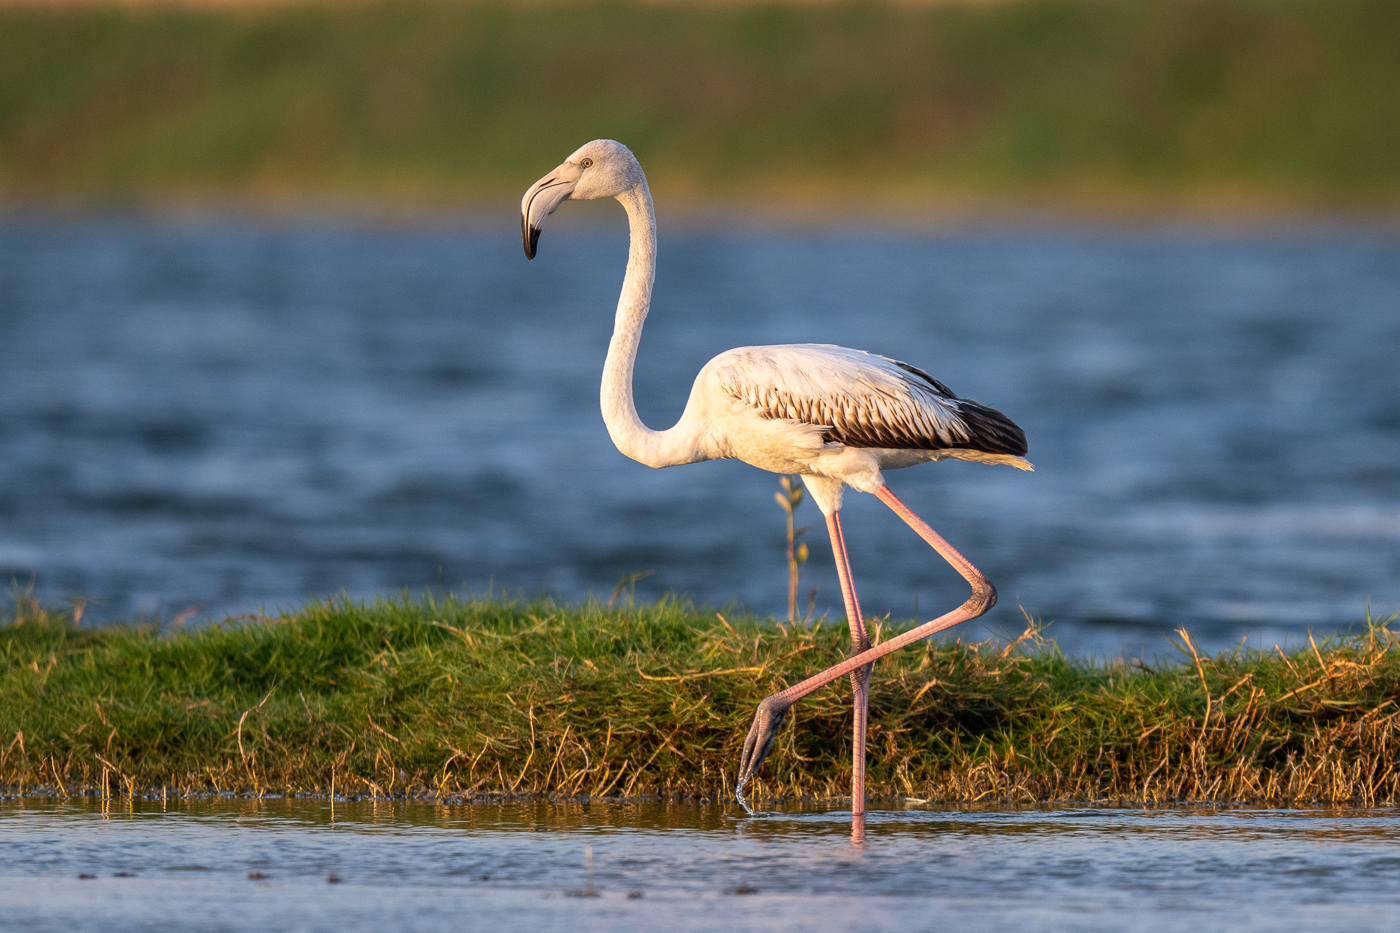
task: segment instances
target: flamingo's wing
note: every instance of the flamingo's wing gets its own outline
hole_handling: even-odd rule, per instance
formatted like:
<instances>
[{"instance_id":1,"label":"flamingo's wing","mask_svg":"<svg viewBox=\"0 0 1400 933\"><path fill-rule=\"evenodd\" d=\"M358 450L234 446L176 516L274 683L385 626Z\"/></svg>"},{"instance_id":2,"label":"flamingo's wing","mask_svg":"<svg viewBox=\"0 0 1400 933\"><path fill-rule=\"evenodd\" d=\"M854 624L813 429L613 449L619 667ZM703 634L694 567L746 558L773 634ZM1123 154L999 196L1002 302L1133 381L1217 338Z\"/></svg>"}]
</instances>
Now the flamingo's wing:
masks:
<instances>
[{"instance_id":1,"label":"flamingo's wing","mask_svg":"<svg viewBox=\"0 0 1400 933\"><path fill-rule=\"evenodd\" d=\"M825 442L854 447L896 449L968 449L1020 457L1028 451L1024 432L1000 412L959 397L929 375L907 364L862 351L833 346L804 344L737 348L715 358L706 368L716 390L766 420L784 419L821 428Z\"/></svg>"}]
</instances>

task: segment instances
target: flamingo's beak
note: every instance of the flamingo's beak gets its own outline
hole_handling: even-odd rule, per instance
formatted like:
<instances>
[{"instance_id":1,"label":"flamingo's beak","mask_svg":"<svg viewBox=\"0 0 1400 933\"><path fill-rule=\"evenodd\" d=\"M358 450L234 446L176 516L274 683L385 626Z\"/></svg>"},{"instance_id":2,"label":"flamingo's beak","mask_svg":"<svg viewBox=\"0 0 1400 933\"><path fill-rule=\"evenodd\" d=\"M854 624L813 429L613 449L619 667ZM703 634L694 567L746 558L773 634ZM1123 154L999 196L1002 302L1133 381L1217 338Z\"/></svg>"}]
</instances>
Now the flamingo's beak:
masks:
<instances>
[{"instance_id":1,"label":"flamingo's beak","mask_svg":"<svg viewBox=\"0 0 1400 933\"><path fill-rule=\"evenodd\" d=\"M521 204L522 242L527 259L534 259L543 221L563 202L571 196L581 173L579 166L566 162L531 186L523 196Z\"/></svg>"},{"instance_id":2,"label":"flamingo's beak","mask_svg":"<svg viewBox=\"0 0 1400 933\"><path fill-rule=\"evenodd\" d=\"M743 747L735 791L737 800L749 813L753 812L743 796L743 790L756 774L764 761L771 752L791 702L780 699L775 695L765 699L760 703Z\"/></svg>"}]
</instances>

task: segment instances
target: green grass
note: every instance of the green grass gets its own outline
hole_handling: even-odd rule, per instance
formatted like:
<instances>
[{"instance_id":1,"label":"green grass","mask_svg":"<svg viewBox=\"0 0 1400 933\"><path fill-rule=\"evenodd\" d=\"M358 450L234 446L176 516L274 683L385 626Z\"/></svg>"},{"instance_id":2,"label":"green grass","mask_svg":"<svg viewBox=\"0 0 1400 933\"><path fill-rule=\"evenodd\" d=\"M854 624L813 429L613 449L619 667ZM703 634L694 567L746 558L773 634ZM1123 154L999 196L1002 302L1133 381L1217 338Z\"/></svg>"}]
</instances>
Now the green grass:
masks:
<instances>
[{"instance_id":1,"label":"green grass","mask_svg":"<svg viewBox=\"0 0 1400 933\"><path fill-rule=\"evenodd\" d=\"M86 629L24 600L0 630L0 786L66 793L101 786L121 795L166 787L170 792L327 793L428 796L542 793L603 796L723 796L732 781L741 743L757 700L842 658L849 637L842 624L786 625L753 618L727 618L673 602L617 608L428 597L359 603L314 603L295 613L162 633L153 626ZM1281 801L1319 800L1371 804L1400 801L1396 727L1400 722L1400 652L1395 634L1375 623L1364 634L1308 644L1290 655L1242 651L1209 659L1183 641L1180 662L1156 668L1069 660L1031 633L1021 643L923 643L877 663L871 688L870 787L872 795L950 800ZM760 797L840 797L849 786L849 687L843 681L800 702L761 775Z\"/></svg>"},{"instance_id":2,"label":"green grass","mask_svg":"<svg viewBox=\"0 0 1400 933\"><path fill-rule=\"evenodd\" d=\"M987 4L643 4L624 0L526 3L402 1L212 9L148 6L0 6L0 197L91 200L194 197L347 198L433 203L512 196L582 142L601 135L623 139L640 154L664 203L853 203L869 197L886 206L986 197L1084 206L1197 204L1224 210L1249 203L1394 209L1400 192L1400 0L1016 0Z\"/></svg>"}]
</instances>

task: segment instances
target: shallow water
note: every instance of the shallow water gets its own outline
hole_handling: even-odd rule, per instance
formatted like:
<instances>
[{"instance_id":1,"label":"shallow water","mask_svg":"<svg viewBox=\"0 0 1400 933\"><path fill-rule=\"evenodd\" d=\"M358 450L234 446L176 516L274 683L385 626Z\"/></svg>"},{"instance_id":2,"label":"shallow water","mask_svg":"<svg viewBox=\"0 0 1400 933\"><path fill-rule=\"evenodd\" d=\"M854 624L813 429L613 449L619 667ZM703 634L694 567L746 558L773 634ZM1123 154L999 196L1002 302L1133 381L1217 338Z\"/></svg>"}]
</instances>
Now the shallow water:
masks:
<instances>
[{"instance_id":1,"label":"shallow water","mask_svg":"<svg viewBox=\"0 0 1400 933\"><path fill-rule=\"evenodd\" d=\"M116 804L106 812L92 803L0 802L0 893L5 929L83 931L178 929L194 931L527 930L925 930L1392 930L1400 917L1400 815L1394 811L1035 809L908 809L870 812L865 845L851 845L848 812L794 812L743 820L735 810L682 805L544 804L456 807L338 802L333 820L328 801L240 801Z\"/></svg>"},{"instance_id":2,"label":"shallow water","mask_svg":"<svg viewBox=\"0 0 1400 933\"><path fill-rule=\"evenodd\" d=\"M35 577L41 598L86 597L91 621L197 610L197 618L297 604L306 597L427 587L607 598L623 575L654 570L636 585L639 599L671 592L773 612L786 600L781 513L772 501L776 478L731 461L652 472L615 452L598 415L597 382L627 250L620 215L599 224L550 228L533 263L523 260L512 217L495 229L397 229L227 223L5 221L0 227L0 579ZM953 462L893 473L891 485L997 582L1003 601L968 637L1021 629L1017 604L1053 623L1050 632L1071 653L1165 652L1164 632L1184 624L1212 651L1248 635L1257 646L1353 626L1369 598L1381 615L1400 605L1400 237L1340 230L1254 238L1185 233L916 235L859 231L812 235L672 231L663 225L657 296L637 367L638 408L652 425L670 425L703 361L728 347L765 342L828 341L883 352L926 368L961 394L1004 410L1028 430L1036 474ZM854 495L845 513L856 578L869 615L930 616L962 602L966 586L872 497ZM817 586L816 611L839 610L839 592L819 527L802 587ZM798 521L822 524L809 504Z\"/></svg>"}]
</instances>

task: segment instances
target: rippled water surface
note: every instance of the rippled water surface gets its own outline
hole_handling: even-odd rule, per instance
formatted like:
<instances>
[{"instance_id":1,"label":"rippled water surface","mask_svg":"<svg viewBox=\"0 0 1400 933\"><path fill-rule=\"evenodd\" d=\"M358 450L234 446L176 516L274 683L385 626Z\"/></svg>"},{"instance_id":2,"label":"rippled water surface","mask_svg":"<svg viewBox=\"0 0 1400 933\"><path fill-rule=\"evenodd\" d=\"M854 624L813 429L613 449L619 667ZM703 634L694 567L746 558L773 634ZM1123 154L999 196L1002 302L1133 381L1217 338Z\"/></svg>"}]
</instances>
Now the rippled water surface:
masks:
<instances>
[{"instance_id":1,"label":"rippled water surface","mask_svg":"<svg viewBox=\"0 0 1400 933\"><path fill-rule=\"evenodd\" d=\"M105 812L93 804L21 803L0 803L0 896L6 929L81 931L172 929L197 931L734 930L1393 930L1400 919L1400 817L1393 811L1125 810L1101 809L947 810L916 808L871 812L864 846L850 843L848 811L771 814L750 821L716 807L587 804L444 807L358 803L291 801L116 804Z\"/></svg>"},{"instance_id":2,"label":"rippled water surface","mask_svg":"<svg viewBox=\"0 0 1400 933\"><path fill-rule=\"evenodd\" d=\"M636 585L640 599L671 592L773 612L785 601L781 513L772 501L776 478L731 461L652 472L615 452L598 415L597 384L626 250L620 214L550 230L534 263L525 262L510 217L497 229L449 230L204 223L7 221L0 228L0 579L35 577L41 598L88 597L90 619L248 611L346 591L357 596L423 587L606 598L623 575L655 570ZM987 626L1019 632L1017 604L1055 623L1050 632L1072 653L1162 652L1162 632L1185 624L1212 650L1249 635L1257 644L1349 627L1370 600L1382 615L1400 604L1400 238L1338 231L1280 236L1058 233L987 235L700 233L663 227L658 286L637 369L638 408L652 425L670 425L705 359L731 346L775 342L834 342L884 353L926 368L961 394L1004 410L1028 430L1036 474L952 462L891 474L892 486L996 581L1003 597ZM850 497L846 525L859 586L870 613L931 617L964 599L963 583L871 496ZM816 585L818 613L840 604L821 530L802 586ZM821 526L810 504L797 518Z\"/></svg>"}]
</instances>

